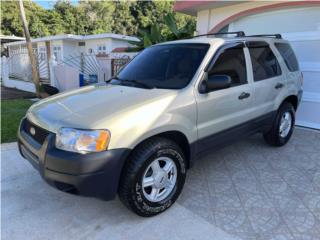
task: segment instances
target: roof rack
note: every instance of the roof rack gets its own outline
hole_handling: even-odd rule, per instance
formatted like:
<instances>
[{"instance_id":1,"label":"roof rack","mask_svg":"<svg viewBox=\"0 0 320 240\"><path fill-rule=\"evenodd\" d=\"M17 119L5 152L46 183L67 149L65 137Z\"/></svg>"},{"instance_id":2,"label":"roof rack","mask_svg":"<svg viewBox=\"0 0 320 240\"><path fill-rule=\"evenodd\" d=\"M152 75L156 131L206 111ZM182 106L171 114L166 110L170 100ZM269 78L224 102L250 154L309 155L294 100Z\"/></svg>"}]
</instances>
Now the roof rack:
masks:
<instances>
[{"instance_id":1,"label":"roof rack","mask_svg":"<svg viewBox=\"0 0 320 240\"><path fill-rule=\"evenodd\" d=\"M260 34L256 35L250 35L246 37L273 37L278 39L282 39L282 38L281 34Z\"/></svg>"},{"instance_id":2,"label":"roof rack","mask_svg":"<svg viewBox=\"0 0 320 240\"><path fill-rule=\"evenodd\" d=\"M205 34L194 36L194 38L198 37L207 36L214 36L218 35L233 34L237 36L235 37L245 37L245 33L242 31L239 31L235 32L225 32L213 33Z\"/></svg>"}]
</instances>

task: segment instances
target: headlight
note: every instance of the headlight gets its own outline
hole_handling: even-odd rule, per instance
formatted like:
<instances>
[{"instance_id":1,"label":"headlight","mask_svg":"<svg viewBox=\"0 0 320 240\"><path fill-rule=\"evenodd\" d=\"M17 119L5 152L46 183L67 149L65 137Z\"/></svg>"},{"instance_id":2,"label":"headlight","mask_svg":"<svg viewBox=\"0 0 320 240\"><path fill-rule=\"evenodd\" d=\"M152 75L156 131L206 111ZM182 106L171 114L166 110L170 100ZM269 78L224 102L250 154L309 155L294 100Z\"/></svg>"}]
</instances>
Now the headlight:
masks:
<instances>
[{"instance_id":1,"label":"headlight","mask_svg":"<svg viewBox=\"0 0 320 240\"><path fill-rule=\"evenodd\" d=\"M60 149L69 151L82 153L93 152L100 152L106 150L108 146L110 139L110 132L107 130L84 130L68 128L60 128L56 136L56 147Z\"/></svg>"}]
</instances>

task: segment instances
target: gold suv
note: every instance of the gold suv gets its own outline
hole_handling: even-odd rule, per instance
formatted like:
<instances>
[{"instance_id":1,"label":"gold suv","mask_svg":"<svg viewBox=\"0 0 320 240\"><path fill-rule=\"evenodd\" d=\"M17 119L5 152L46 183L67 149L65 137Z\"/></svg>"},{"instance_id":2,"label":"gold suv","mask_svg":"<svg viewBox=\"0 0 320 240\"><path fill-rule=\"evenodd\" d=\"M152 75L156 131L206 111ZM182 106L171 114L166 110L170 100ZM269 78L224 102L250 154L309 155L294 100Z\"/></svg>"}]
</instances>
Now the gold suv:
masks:
<instances>
[{"instance_id":1,"label":"gold suv","mask_svg":"<svg viewBox=\"0 0 320 240\"><path fill-rule=\"evenodd\" d=\"M215 35L212 39L206 36L154 45L141 52L114 77L106 82L59 94L40 101L31 106L21 124L18 134L20 154L29 161L49 184L61 190L87 196L92 196L108 200L114 198L118 192L121 201L130 209L142 216L153 216L168 209L176 200L181 192L185 181L187 169L192 167L198 155L243 138L250 134L261 132L266 142L274 146L281 146L287 143L293 132L295 120L295 114L302 95L302 77L297 60L288 42L282 39L280 35L260 36L246 36L241 31L233 37Z\"/></svg>"}]
</instances>

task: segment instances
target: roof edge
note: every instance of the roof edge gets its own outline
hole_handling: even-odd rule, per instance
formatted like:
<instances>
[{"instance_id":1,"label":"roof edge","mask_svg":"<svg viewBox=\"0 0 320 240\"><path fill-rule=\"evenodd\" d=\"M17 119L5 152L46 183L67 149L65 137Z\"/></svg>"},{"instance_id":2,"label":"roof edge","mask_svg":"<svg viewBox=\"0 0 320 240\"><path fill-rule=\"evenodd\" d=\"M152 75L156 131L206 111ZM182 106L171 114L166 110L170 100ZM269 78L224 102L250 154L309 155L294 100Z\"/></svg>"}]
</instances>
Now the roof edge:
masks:
<instances>
[{"instance_id":1,"label":"roof edge","mask_svg":"<svg viewBox=\"0 0 320 240\"><path fill-rule=\"evenodd\" d=\"M82 41L95 39L108 38L126 41L138 42L140 41L137 37L124 35L111 33L102 33L102 34L82 35L75 35L71 34L57 35L44 37L36 38L31 39L32 44L33 43L45 41L65 40L75 40ZM25 41L15 41L17 42L13 42L5 44L4 45L5 47L15 45L24 44L27 42Z\"/></svg>"}]
</instances>

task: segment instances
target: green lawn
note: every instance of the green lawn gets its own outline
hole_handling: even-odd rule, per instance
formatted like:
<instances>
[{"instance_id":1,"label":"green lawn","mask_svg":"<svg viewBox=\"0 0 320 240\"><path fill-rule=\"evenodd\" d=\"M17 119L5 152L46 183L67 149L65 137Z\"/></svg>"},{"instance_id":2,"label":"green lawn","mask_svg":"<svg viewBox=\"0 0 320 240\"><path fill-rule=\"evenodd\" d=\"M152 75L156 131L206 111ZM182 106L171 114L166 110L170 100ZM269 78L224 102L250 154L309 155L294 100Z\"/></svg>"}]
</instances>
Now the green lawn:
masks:
<instances>
[{"instance_id":1,"label":"green lawn","mask_svg":"<svg viewBox=\"0 0 320 240\"><path fill-rule=\"evenodd\" d=\"M1 143L10 142L16 141L17 130L21 119L25 114L27 110L31 105L32 101L24 99L18 99L14 100L1 100Z\"/></svg>"}]
</instances>

